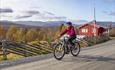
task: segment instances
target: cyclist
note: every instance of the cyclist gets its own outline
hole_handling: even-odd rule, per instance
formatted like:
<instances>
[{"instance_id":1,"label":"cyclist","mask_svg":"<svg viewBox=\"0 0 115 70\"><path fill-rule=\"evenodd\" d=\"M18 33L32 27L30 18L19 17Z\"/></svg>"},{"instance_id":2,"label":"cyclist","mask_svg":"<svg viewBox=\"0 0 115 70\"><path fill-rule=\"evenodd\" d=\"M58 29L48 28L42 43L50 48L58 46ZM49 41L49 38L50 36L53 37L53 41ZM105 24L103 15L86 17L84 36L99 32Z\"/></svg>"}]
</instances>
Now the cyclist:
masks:
<instances>
[{"instance_id":1,"label":"cyclist","mask_svg":"<svg viewBox=\"0 0 115 70\"><path fill-rule=\"evenodd\" d=\"M66 22L67 26L67 28L61 32L61 33L58 37L60 38L61 37L65 34L67 34L69 39L68 40L69 43L73 46L74 46L74 43L72 41L76 38L76 34L75 29L71 22ZM66 53L70 52L69 51L67 46L67 52Z\"/></svg>"}]
</instances>

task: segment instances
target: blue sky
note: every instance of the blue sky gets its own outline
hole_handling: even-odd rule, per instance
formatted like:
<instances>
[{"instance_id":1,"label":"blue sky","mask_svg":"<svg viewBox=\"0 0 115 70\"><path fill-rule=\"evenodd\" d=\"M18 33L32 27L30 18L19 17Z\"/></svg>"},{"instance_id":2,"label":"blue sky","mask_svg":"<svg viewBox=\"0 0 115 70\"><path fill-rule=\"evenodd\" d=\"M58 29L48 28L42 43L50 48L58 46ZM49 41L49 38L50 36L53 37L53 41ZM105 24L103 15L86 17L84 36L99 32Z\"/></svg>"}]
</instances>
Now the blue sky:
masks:
<instances>
[{"instance_id":1,"label":"blue sky","mask_svg":"<svg viewBox=\"0 0 115 70\"><path fill-rule=\"evenodd\" d=\"M47 20L59 19L60 21L60 18L65 20L71 19L74 20L83 20L92 21L93 19L93 14L94 4L95 2L96 14L96 20L99 21L111 21L115 22L115 0L0 0L0 8L3 9L1 10L6 9L4 10L9 9L13 10L13 12L9 14L7 11L7 13L2 11L0 15L1 17L0 19L5 20L34 20L40 19ZM41 13L35 14L35 12L34 12L34 16L31 12L31 16L28 12L27 14L27 10L28 11L38 11ZM16 19L19 15L21 18ZM26 12L26 13L23 13L25 10ZM8 17L6 16L9 15ZM29 16L31 17L28 17Z\"/></svg>"}]
</instances>

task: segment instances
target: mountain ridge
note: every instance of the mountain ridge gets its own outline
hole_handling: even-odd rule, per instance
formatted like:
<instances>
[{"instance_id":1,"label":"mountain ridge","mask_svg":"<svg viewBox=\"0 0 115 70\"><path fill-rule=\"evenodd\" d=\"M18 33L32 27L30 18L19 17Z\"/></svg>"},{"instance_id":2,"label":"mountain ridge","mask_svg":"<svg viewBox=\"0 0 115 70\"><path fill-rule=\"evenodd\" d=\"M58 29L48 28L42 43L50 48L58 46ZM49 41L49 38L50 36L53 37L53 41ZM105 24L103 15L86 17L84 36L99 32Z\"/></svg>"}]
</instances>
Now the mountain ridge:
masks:
<instances>
[{"instance_id":1,"label":"mountain ridge","mask_svg":"<svg viewBox=\"0 0 115 70\"><path fill-rule=\"evenodd\" d=\"M67 22L65 21L45 21L47 22L39 21L0 21L0 25L7 26L7 27L11 25L14 25L18 27L50 27L61 26L59 25L64 24ZM111 25L111 27L115 27L115 22L111 22L107 21L109 22L105 21L97 21L97 25L104 26L105 27L109 27L107 26ZM89 22L84 22L81 24L77 24L80 22L74 22L73 25L75 26L79 26L85 24L83 23L87 23Z\"/></svg>"}]
</instances>

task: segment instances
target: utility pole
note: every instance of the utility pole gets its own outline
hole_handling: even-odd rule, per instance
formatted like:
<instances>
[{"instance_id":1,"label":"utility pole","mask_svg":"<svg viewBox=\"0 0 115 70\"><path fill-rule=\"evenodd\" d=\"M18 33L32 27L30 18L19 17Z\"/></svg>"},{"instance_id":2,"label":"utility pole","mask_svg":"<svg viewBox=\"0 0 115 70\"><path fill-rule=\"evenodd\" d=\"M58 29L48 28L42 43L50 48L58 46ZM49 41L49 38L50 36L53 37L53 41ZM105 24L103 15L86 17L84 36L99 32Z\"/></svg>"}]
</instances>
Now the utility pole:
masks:
<instances>
[{"instance_id":1,"label":"utility pole","mask_svg":"<svg viewBox=\"0 0 115 70\"><path fill-rule=\"evenodd\" d=\"M95 2L94 4L94 19L96 22L96 17L95 12L96 8L95 10Z\"/></svg>"},{"instance_id":2,"label":"utility pole","mask_svg":"<svg viewBox=\"0 0 115 70\"><path fill-rule=\"evenodd\" d=\"M96 36L97 31L96 28L96 11L95 4L95 0L93 0L94 4L94 11L93 9L94 13L94 19L93 23L94 27L93 29L94 37L94 43L96 44L97 41Z\"/></svg>"},{"instance_id":3,"label":"utility pole","mask_svg":"<svg viewBox=\"0 0 115 70\"><path fill-rule=\"evenodd\" d=\"M95 4L95 0L94 1L94 23L93 21L94 25L93 33L94 31L94 36L96 36L96 14L95 10L96 12Z\"/></svg>"}]
</instances>

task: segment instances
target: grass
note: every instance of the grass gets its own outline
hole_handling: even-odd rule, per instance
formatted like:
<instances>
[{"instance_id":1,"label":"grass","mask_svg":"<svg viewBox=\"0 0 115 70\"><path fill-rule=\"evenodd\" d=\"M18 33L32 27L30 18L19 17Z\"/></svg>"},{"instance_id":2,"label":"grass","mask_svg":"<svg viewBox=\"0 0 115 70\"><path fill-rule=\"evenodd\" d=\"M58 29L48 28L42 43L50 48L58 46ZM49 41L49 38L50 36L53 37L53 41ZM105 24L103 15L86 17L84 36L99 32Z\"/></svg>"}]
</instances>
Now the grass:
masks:
<instances>
[{"instance_id":1,"label":"grass","mask_svg":"<svg viewBox=\"0 0 115 70\"><path fill-rule=\"evenodd\" d=\"M46 43L42 42L41 43L38 41L29 42L28 44L30 44L30 46L29 45L25 45L26 48L26 50L28 50L36 54L36 55L47 54L52 52L52 49L49 47L48 43L45 42ZM16 60L16 59L19 59L25 57L25 56L21 56L22 55L14 54L14 53L10 53L7 55L7 60ZM3 55L0 55L0 61L2 61L5 60L5 58L3 58ZM33 55L30 55L30 53L25 54L29 56L34 56L34 54ZM19 49L16 48L13 48L14 49L13 51L18 50L19 51ZM23 49L23 48L20 48L20 49ZM19 47L17 46L17 47ZM18 45L18 44L17 44ZM32 45L32 46L31 45ZM21 52L20 52L21 53Z\"/></svg>"},{"instance_id":2,"label":"grass","mask_svg":"<svg viewBox=\"0 0 115 70\"><path fill-rule=\"evenodd\" d=\"M48 54L48 53L51 53L52 51L51 47L50 47L49 43L47 43L46 41L42 41L40 42L40 41L33 41L28 43L28 44L30 44L31 51L36 51L35 54L36 52L42 52L39 54L38 55L41 55L41 54ZM102 43L106 41L111 40L107 36L98 37L98 38L87 38L84 40L84 42L80 42L80 45L81 47L88 47L88 46L91 46L96 44ZM16 59L24 58L25 57L17 54L10 53L7 55L7 60L16 60ZM3 56L0 55L0 61L3 61L4 59ZM36 50L37 48L39 48L39 50ZM28 46L27 48L29 49L29 45ZM32 48L33 47L33 49ZM114 37L115 38L115 37ZM96 43L95 42L96 42ZM31 46L32 45L32 46ZM36 49L35 48L36 48ZM28 53L29 54L29 53ZM33 55L32 56L33 56Z\"/></svg>"},{"instance_id":3,"label":"grass","mask_svg":"<svg viewBox=\"0 0 115 70\"><path fill-rule=\"evenodd\" d=\"M115 37L110 37L110 39L115 39Z\"/></svg>"},{"instance_id":4,"label":"grass","mask_svg":"<svg viewBox=\"0 0 115 70\"><path fill-rule=\"evenodd\" d=\"M84 48L88 46L87 42L85 41L81 42L80 43L80 47L83 47Z\"/></svg>"},{"instance_id":5,"label":"grass","mask_svg":"<svg viewBox=\"0 0 115 70\"><path fill-rule=\"evenodd\" d=\"M7 60L14 60L19 59L24 57L16 54L11 53L7 55ZM0 57L0 61L3 61L4 59L2 55Z\"/></svg>"}]
</instances>

